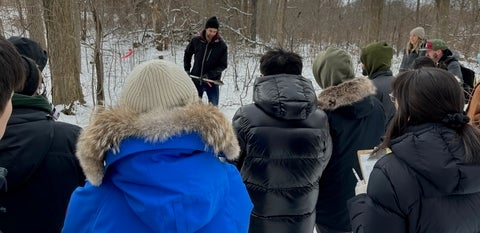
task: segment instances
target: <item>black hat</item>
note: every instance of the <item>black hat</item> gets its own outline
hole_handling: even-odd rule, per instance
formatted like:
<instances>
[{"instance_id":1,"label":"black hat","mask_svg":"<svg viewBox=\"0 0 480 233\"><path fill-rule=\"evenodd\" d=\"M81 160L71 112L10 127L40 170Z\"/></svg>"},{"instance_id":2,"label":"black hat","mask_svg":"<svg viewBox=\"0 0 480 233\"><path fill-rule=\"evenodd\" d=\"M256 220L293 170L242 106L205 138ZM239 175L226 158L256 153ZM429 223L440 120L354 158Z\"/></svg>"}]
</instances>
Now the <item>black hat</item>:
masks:
<instances>
[{"instance_id":1,"label":"black hat","mask_svg":"<svg viewBox=\"0 0 480 233\"><path fill-rule=\"evenodd\" d=\"M19 91L16 91L17 93L31 96L35 94L38 88L40 81L40 73L36 63L31 59L23 55L22 54L22 58L26 77L24 85L23 90Z\"/></svg>"},{"instance_id":2,"label":"black hat","mask_svg":"<svg viewBox=\"0 0 480 233\"><path fill-rule=\"evenodd\" d=\"M218 29L219 27L219 23L216 17L217 16L213 16L207 20L205 25L205 29L210 28L214 28Z\"/></svg>"},{"instance_id":3,"label":"black hat","mask_svg":"<svg viewBox=\"0 0 480 233\"><path fill-rule=\"evenodd\" d=\"M43 71L43 70L47 63L48 58L47 53L41 46L38 42L35 41L28 38L15 36L13 36L7 39L16 47L16 48L19 53L35 61L35 62L40 70Z\"/></svg>"}]
</instances>

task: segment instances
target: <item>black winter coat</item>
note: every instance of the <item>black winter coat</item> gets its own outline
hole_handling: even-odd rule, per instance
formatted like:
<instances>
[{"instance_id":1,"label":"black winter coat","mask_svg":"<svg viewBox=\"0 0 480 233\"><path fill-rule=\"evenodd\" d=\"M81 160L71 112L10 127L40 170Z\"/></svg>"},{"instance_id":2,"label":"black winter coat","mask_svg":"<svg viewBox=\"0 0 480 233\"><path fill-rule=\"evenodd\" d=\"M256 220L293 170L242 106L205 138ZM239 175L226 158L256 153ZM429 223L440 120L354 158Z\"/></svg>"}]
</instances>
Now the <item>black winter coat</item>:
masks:
<instances>
[{"instance_id":1,"label":"black winter coat","mask_svg":"<svg viewBox=\"0 0 480 233\"><path fill-rule=\"evenodd\" d=\"M392 91L392 83L394 79L392 72L389 68L388 70L380 70L375 72L368 77L371 79L377 90L375 96L379 99L382 104L384 111L386 121L385 122L385 128L387 128L389 123L393 117L396 111L394 104L390 99L389 95Z\"/></svg>"},{"instance_id":2,"label":"black winter coat","mask_svg":"<svg viewBox=\"0 0 480 233\"><path fill-rule=\"evenodd\" d=\"M52 233L61 232L70 196L75 188L84 184L85 178L75 154L75 149L77 138L80 132L80 127L73 125L52 120L47 109L30 106L17 106L14 102L12 115L8 122L4 137L0 141L0 167L8 168L7 181L8 189L6 193L0 193L0 206L6 209L0 213L0 231L7 233Z\"/></svg>"},{"instance_id":3,"label":"black winter coat","mask_svg":"<svg viewBox=\"0 0 480 233\"><path fill-rule=\"evenodd\" d=\"M228 60L227 46L218 33L209 44L205 38L205 29L200 34L200 35L193 38L187 46L185 50L184 57L184 70L192 75L198 76L199 77L206 76L206 78L214 80L221 80L221 74L227 67L227 58ZM191 67L191 59L194 55L194 64L192 69ZM195 79L194 81L199 81Z\"/></svg>"},{"instance_id":4,"label":"black winter coat","mask_svg":"<svg viewBox=\"0 0 480 233\"><path fill-rule=\"evenodd\" d=\"M318 182L327 163L330 158L332 147L327 117L323 111L317 109L316 95L311 81L297 75L280 74L271 76L260 77L256 79L254 88L253 99L254 103L240 108L233 117L233 126L237 134L241 150L241 159L238 165L244 182L254 205L250 223L250 233L311 233L314 227L315 213L315 206L318 195Z\"/></svg>"},{"instance_id":5,"label":"black winter coat","mask_svg":"<svg viewBox=\"0 0 480 233\"><path fill-rule=\"evenodd\" d=\"M440 59L437 65L440 69L441 68L445 69L454 75L459 79L462 84L463 82L463 75L462 75L460 62L455 58L454 59L453 54L450 49L445 49L443 55Z\"/></svg>"},{"instance_id":6,"label":"black winter coat","mask_svg":"<svg viewBox=\"0 0 480 233\"><path fill-rule=\"evenodd\" d=\"M331 87L323 90L318 97L319 108L327 112L333 144L332 156L324 172L320 181L320 191L316 208L317 212L316 220L317 224L339 231L350 231L351 229L346 201L355 195L355 188L357 181L351 168L355 168L358 174L361 175L357 154L357 150L371 149L379 144L385 130L385 119L382 105L378 99L374 96L376 90L371 80L364 78L356 78Z\"/></svg>"},{"instance_id":7,"label":"black winter coat","mask_svg":"<svg viewBox=\"0 0 480 233\"><path fill-rule=\"evenodd\" d=\"M386 155L376 163L369 179L367 193L355 197L349 202L350 212L354 232L382 233L386 232L395 233L480 233L480 166L469 165L464 163L464 150L463 143L455 131L439 124L424 124L409 128L405 134L392 140L391 147L393 154Z\"/></svg>"}]
</instances>

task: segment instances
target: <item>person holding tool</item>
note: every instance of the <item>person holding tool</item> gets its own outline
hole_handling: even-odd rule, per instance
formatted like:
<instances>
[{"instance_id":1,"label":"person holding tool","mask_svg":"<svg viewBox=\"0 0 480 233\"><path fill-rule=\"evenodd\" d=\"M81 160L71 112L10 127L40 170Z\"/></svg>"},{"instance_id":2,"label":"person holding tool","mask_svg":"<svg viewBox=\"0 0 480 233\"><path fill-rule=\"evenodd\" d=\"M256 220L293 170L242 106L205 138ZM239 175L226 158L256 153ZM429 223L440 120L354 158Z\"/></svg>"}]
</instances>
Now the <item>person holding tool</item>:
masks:
<instances>
[{"instance_id":1,"label":"person holding tool","mask_svg":"<svg viewBox=\"0 0 480 233\"><path fill-rule=\"evenodd\" d=\"M218 32L219 23L215 15L206 21L205 28L201 31L199 35L194 37L186 47L184 55L184 69L190 76L196 87L200 100L202 97L204 92L206 92L209 102L218 107L219 99L219 85L222 85L221 78L221 74L227 67L227 61L228 55L227 50L227 46ZM194 55L194 64L191 68L191 59Z\"/></svg>"}]
</instances>

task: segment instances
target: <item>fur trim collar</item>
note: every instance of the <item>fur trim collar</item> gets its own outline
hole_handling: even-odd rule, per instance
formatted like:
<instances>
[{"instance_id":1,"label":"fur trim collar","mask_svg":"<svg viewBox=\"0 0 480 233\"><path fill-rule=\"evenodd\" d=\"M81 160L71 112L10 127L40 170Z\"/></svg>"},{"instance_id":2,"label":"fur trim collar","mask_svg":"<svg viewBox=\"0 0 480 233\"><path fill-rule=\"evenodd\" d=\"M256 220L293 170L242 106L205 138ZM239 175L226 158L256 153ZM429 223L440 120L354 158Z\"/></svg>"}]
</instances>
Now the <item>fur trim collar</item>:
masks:
<instances>
[{"instance_id":1,"label":"fur trim collar","mask_svg":"<svg viewBox=\"0 0 480 233\"><path fill-rule=\"evenodd\" d=\"M343 106L350 105L363 99L368 96L376 94L376 88L372 82L372 81L366 78L359 77L342 83L335 86L332 86L325 89L319 94L317 99L319 108L323 110L333 110Z\"/></svg>"},{"instance_id":2,"label":"fur trim collar","mask_svg":"<svg viewBox=\"0 0 480 233\"><path fill-rule=\"evenodd\" d=\"M202 103L196 103L184 107L178 108L168 112L151 110L151 112L140 114L134 113L128 110L119 107L107 109L100 109L95 113L91 122L82 132L79 138L76 155L89 182L93 185L99 186L102 182L104 170L104 159L105 153L109 150L113 150L114 153L118 153L120 143L124 139L132 136L142 138L149 142L162 142L173 136L180 135L185 133L196 132L200 134L207 146L211 146L216 155L223 153L228 160L235 160L239 154L239 145L230 122L226 118L217 108L211 105L206 105Z\"/></svg>"}]
</instances>

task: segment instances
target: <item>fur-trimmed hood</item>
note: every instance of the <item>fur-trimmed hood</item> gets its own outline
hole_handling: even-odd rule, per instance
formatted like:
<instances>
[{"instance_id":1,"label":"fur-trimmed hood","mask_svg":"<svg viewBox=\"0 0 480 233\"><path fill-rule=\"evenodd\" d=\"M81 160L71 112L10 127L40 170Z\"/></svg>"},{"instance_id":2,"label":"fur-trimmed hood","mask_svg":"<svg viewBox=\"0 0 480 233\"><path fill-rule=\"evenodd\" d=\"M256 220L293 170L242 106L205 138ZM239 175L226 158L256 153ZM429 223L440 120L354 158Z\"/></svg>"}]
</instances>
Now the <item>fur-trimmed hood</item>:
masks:
<instances>
[{"instance_id":1,"label":"fur-trimmed hood","mask_svg":"<svg viewBox=\"0 0 480 233\"><path fill-rule=\"evenodd\" d=\"M319 94L317 99L319 108L323 110L333 110L343 106L350 105L363 99L368 96L376 94L376 89L372 81L366 78L359 77L351 80L346 81L335 86L332 86L325 89Z\"/></svg>"},{"instance_id":2,"label":"fur-trimmed hood","mask_svg":"<svg viewBox=\"0 0 480 233\"><path fill-rule=\"evenodd\" d=\"M219 110L214 106L201 103L196 103L183 107L177 108L167 112L153 110L147 113L138 114L123 108L117 107L106 109L99 109L94 115L90 124L85 127L79 138L77 145L77 156L85 174L89 182L94 185L99 186L102 182L104 171L104 165L105 155L107 151L111 150L115 153L119 153L119 146L124 139L131 137L144 138L146 142L151 142L153 143L165 141L171 137L193 132L198 133L206 144L206 149L210 146L216 155L224 154L227 159L232 160L236 159L239 154L239 149L238 142L232 128L231 124Z\"/></svg>"}]
</instances>

